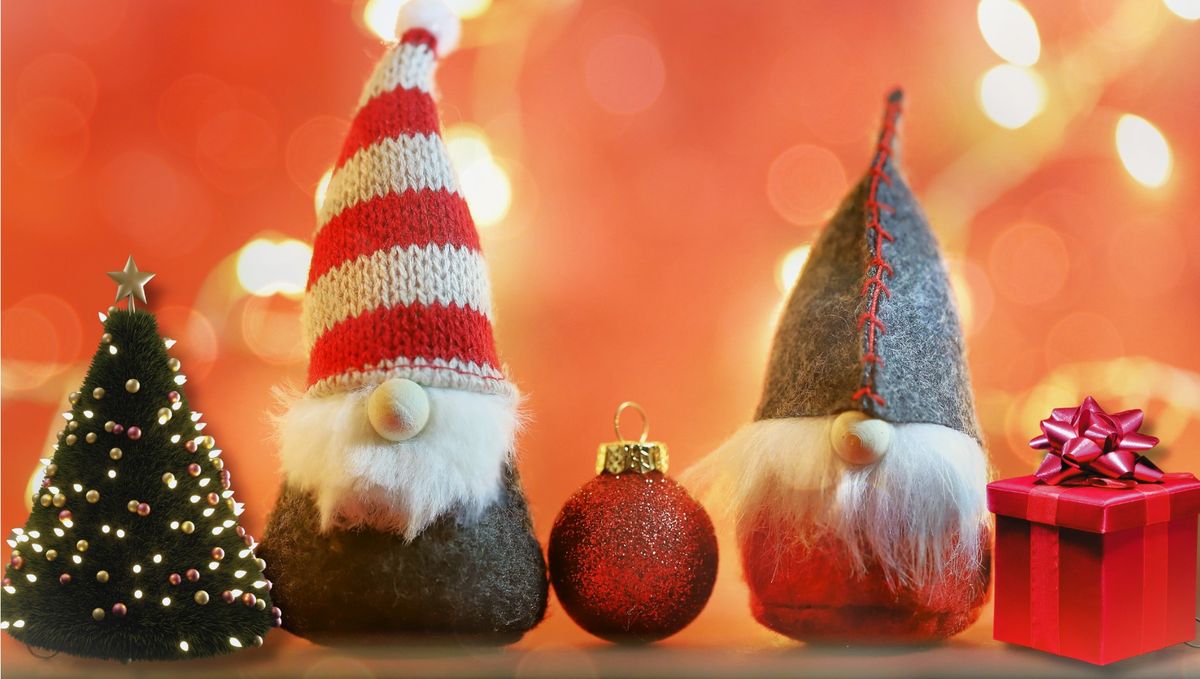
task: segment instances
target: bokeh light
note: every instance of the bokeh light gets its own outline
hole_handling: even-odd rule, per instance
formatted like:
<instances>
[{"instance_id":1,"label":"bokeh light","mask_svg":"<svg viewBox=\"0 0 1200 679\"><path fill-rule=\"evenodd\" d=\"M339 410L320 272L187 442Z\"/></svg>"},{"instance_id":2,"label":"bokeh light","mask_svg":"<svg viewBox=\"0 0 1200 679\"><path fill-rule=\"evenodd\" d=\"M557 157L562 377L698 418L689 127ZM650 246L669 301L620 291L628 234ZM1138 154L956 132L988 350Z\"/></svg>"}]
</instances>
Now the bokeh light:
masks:
<instances>
[{"instance_id":1,"label":"bokeh light","mask_svg":"<svg viewBox=\"0 0 1200 679\"><path fill-rule=\"evenodd\" d=\"M789 148L774 159L768 169L767 178L767 192L771 205L779 215L791 223L799 225L811 225L823 222L836 206L847 188L847 177L840 159L829 149L819 146L803 144Z\"/></svg>"},{"instance_id":2,"label":"bokeh light","mask_svg":"<svg viewBox=\"0 0 1200 679\"><path fill-rule=\"evenodd\" d=\"M1012 64L1020 66L1031 66L1037 63L1040 53L1040 39L1036 23L1026 8L1017 0L980 0L977 9L977 22L986 43L998 56Z\"/></svg>"},{"instance_id":3,"label":"bokeh light","mask_svg":"<svg viewBox=\"0 0 1200 679\"><path fill-rule=\"evenodd\" d=\"M5 348L0 379L6 396L21 392L31 393L41 389L51 389L79 357L83 331L78 314L65 300L55 295L35 293L5 309L0 316L0 345Z\"/></svg>"},{"instance_id":4,"label":"bokeh light","mask_svg":"<svg viewBox=\"0 0 1200 679\"><path fill-rule=\"evenodd\" d=\"M508 213L512 199L512 187L507 173L493 156L487 136L482 130L472 125L460 124L447 129L444 136L448 153L457 171L462 191L477 225L481 227L491 226L501 222Z\"/></svg>"},{"instance_id":5,"label":"bokeh light","mask_svg":"<svg viewBox=\"0 0 1200 679\"><path fill-rule=\"evenodd\" d=\"M323 174L329 170L329 164L340 152L350 126L349 122L342 118L325 115L318 115L298 126L290 133L286 146L284 160L288 175L298 189L305 193L310 193Z\"/></svg>"},{"instance_id":6,"label":"bokeh light","mask_svg":"<svg viewBox=\"0 0 1200 679\"><path fill-rule=\"evenodd\" d=\"M129 0L116 0L100 3L79 3L72 0L45 0L37 4L39 9L44 9L51 24L58 32L73 42L85 45L99 45L108 40L118 32L127 19L129 8Z\"/></svg>"},{"instance_id":7,"label":"bokeh light","mask_svg":"<svg viewBox=\"0 0 1200 679\"><path fill-rule=\"evenodd\" d=\"M159 331L163 336L178 340L172 348L172 354L183 361L181 372L191 382L201 383L211 372L219 354L221 337L213 323L207 316L196 308L173 304L161 305L155 304L154 312L158 320Z\"/></svg>"},{"instance_id":8,"label":"bokeh light","mask_svg":"<svg viewBox=\"0 0 1200 679\"><path fill-rule=\"evenodd\" d=\"M1120 332L1110 318L1095 312L1087 311L1079 311L1065 314L1052 325L1045 341L1046 365L1056 366L1085 361L1099 361L1110 360L1122 356L1125 350L1125 344Z\"/></svg>"},{"instance_id":9,"label":"bokeh light","mask_svg":"<svg viewBox=\"0 0 1200 679\"><path fill-rule=\"evenodd\" d=\"M1137 281L1137 286L1120 286L1122 295L1134 299L1144 299L1150 296L1170 293L1175 286L1179 285L1191 257L1188 248L1180 245L1186 241L1181 229L1174 224L1158 218L1143 217L1123 224L1113 232L1109 241L1107 265L1109 271L1120 271L1123 277Z\"/></svg>"},{"instance_id":10,"label":"bokeh light","mask_svg":"<svg viewBox=\"0 0 1200 679\"><path fill-rule=\"evenodd\" d=\"M239 252L237 258L237 279L246 291L254 295L264 297L280 294L292 297L300 297L306 288L308 266L312 252L310 244L295 239L273 240L265 238L256 238L245 245Z\"/></svg>"},{"instance_id":11,"label":"bokeh light","mask_svg":"<svg viewBox=\"0 0 1200 679\"><path fill-rule=\"evenodd\" d=\"M781 259L776 269L776 283L782 293L789 293L794 286L800 275L811 251L811 245L805 244L796 247L787 252Z\"/></svg>"},{"instance_id":12,"label":"bokeh light","mask_svg":"<svg viewBox=\"0 0 1200 679\"><path fill-rule=\"evenodd\" d=\"M1079 391L1079 385L1071 378L1063 374L1052 374L1017 398L1010 400L1006 420L1006 430L1009 448L1018 455L1028 460L1029 474L1043 455L1029 448L1028 443L1029 439L1038 434L1038 423L1048 415L1055 408L1078 404L1082 396Z\"/></svg>"},{"instance_id":13,"label":"bokeh light","mask_svg":"<svg viewBox=\"0 0 1200 679\"><path fill-rule=\"evenodd\" d=\"M485 13L492 5L492 0L447 0L447 4L451 7L458 16L465 20L478 17Z\"/></svg>"},{"instance_id":14,"label":"bokeh light","mask_svg":"<svg viewBox=\"0 0 1200 679\"><path fill-rule=\"evenodd\" d=\"M1082 16L1095 27L1097 41L1105 51L1129 54L1144 50L1155 51L1157 39L1162 36L1162 31L1173 23L1174 16L1160 3L1151 0L1141 1L1136 0L1127 2L1085 2L1080 4Z\"/></svg>"},{"instance_id":15,"label":"bokeh light","mask_svg":"<svg viewBox=\"0 0 1200 679\"><path fill-rule=\"evenodd\" d=\"M610 113L626 115L638 113L648 108L658 99L665 83L665 69L660 53L655 45L641 36L622 33L608 36L597 43L591 50L587 58L585 73L588 91L597 104Z\"/></svg>"},{"instance_id":16,"label":"bokeh light","mask_svg":"<svg viewBox=\"0 0 1200 679\"><path fill-rule=\"evenodd\" d=\"M979 331L989 319L994 305L994 297L991 284L984 269L973 261L957 257L950 257L947 262L949 277L964 334L969 337Z\"/></svg>"},{"instance_id":17,"label":"bokeh light","mask_svg":"<svg viewBox=\"0 0 1200 679\"><path fill-rule=\"evenodd\" d=\"M65 99L71 102L81 114L87 115L92 112L98 95L98 88L95 75L92 69L86 62L71 54L52 52L41 56L22 69L16 87L16 96L19 101L25 102L44 97Z\"/></svg>"},{"instance_id":18,"label":"bokeh light","mask_svg":"<svg viewBox=\"0 0 1200 679\"><path fill-rule=\"evenodd\" d=\"M31 389L41 385L56 372L56 362L59 352L59 342L53 323L40 311L24 306L13 306L4 310L0 317L0 334L3 338L4 359L3 364L3 380L5 390Z\"/></svg>"},{"instance_id":19,"label":"bokeh light","mask_svg":"<svg viewBox=\"0 0 1200 679\"><path fill-rule=\"evenodd\" d=\"M23 104L6 124L6 153L16 160L22 171L47 179L64 178L76 171L84 161L90 145L90 132L88 119L72 102L60 98L40 97Z\"/></svg>"},{"instance_id":20,"label":"bokeh light","mask_svg":"<svg viewBox=\"0 0 1200 679\"><path fill-rule=\"evenodd\" d=\"M408 0L368 0L363 9L362 19L365 26L376 36L385 41L391 41L396 39L395 30L400 10ZM476 18L484 14L492 6L492 0L445 0L446 4L463 20Z\"/></svg>"},{"instance_id":21,"label":"bokeh light","mask_svg":"<svg viewBox=\"0 0 1200 679\"><path fill-rule=\"evenodd\" d=\"M157 119L159 130L181 152L191 155L195 155L200 134L209 121L219 114L235 108L237 104L233 91L227 83L210 75L193 73L178 78L165 87L157 99Z\"/></svg>"},{"instance_id":22,"label":"bokeh light","mask_svg":"<svg viewBox=\"0 0 1200 679\"><path fill-rule=\"evenodd\" d=\"M1008 228L997 237L989 251L989 272L997 290L1013 301L1024 304L1037 304L1053 298L1065 284L1070 267L1069 251L1061 235L1051 228L1031 223L1021 223Z\"/></svg>"},{"instance_id":23,"label":"bokeh light","mask_svg":"<svg viewBox=\"0 0 1200 679\"><path fill-rule=\"evenodd\" d=\"M250 296L244 302L239 320L243 342L258 359L273 365L288 365L302 362L307 356L301 333L302 325L296 321L296 305L278 296Z\"/></svg>"},{"instance_id":24,"label":"bokeh light","mask_svg":"<svg viewBox=\"0 0 1200 679\"><path fill-rule=\"evenodd\" d=\"M315 212L319 213L324 203L331 180L333 172L333 168L328 168L322 175L318 182L314 191L314 204Z\"/></svg>"},{"instance_id":25,"label":"bokeh light","mask_svg":"<svg viewBox=\"0 0 1200 679\"><path fill-rule=\"evenodd\" d=\"M1155 188L1163 185L1170 178L1172 167L1172 156L1167 140L1154 125L1142 117L1132 114L1123 114L1118 121L1115 132L1116 145L1121 162L1130 175L1138 182L1148 187Z\"/></svg>"},{"instance_id":26,"label":"bokeh light","mask_svg":"<svg viewBox=\"0 0 1200 679\"><path fill-rule=\"evenodd\" d=\"M26 483L25 489L24 502L26 509L31 509L34 497L41 492L42 484L45 477L45 466L39 461L35 466ZM51 424L52 431L51 436L52 441L55 433L60 430L60 422L56 421ZM51 454L47 451L47 455Z\"/></svg>"},{"instance_id":27,"label":"bokeh light","mask_svg":"<svg viewBox=\"0 0 1200 679\"><path fill-rule=\"evenodd\" d=\"M1164 3L1170 11L1180 17L1190 21L1200 19L1200 0L1164 0Z\"/></svg>"},{"instance_id":28,"label":"bokeh light","mask_svg":"<svg viewBox=\"0 0 1200 679\"><path fill-rule=\"evenodd\" d=\"M6 309L6 314L10 312L30 311L51 325L50 344L53 348L49 354L41 354L49 348L41 345L47 338L18 324L10 327L7 315L2 326L4 341L5 358L10 357L10 351L30 357L34 355L45 355L48 363L57 366L65 366L81 357L84 330L75 308L60 296L43 293L36 293L23 299ZM95 327L91 326L88 333Z\"/></svg>"},{"instance_id":29,"label":"bokeh light","mask_svg":"<svg viewBox=\"0 0 1200 679\"><path fill-rule=\"evenodd\" d=\"M1045 87L1041 78L1031 69L1010 64L1002 64L989 69L980 80L979 95L981 105L987 117L1000 126L1011 129L1017 129L1027 124L1042 111L1045 103Z\"/></svg>"},{"instance_id":30,"label":"bokeh light","mask_svg":"<svg viewBox=\"0 0 1200 679\"><path fill-rule=\"evenodd\" d=\"M363 22L369 30L382 40L389 41L395 40L396 25L400 9L407 0L368 0L363 10Z\"/></svg>"},{"instance_id":31,"label":"bokeh light","mask_svg":"<svg viewBox=\"0 0 1200 679\"><path fill-rule=\"evenodd\" d=\"M203 177L223 191L237 194L250 193L269 180L269 172L275 162L278 140L274 126L258 113L242 108L233 108L210 118L199 131L196 143L196 157Z\"/></svg>"}]
</instances>

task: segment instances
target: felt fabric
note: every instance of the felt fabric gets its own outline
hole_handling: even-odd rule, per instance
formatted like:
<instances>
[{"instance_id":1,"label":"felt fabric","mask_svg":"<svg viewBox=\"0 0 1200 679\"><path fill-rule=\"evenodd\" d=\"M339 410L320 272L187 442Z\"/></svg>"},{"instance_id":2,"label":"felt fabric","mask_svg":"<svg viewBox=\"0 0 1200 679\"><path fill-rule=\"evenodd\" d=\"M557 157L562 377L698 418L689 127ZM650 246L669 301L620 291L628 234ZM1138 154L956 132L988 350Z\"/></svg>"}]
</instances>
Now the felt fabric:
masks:
<instances>
[{"instance_id":1,"label":"felt fabric","mask_svg":"<svg viewBox=\"0 0 1200 679\"><path fill-rule=\"evenodd\" d=\"M896 151L901 98L898 92L889 96L878 144L867 170L818 239L784 311L772 349L764 391L754 422L744 427L683 477L735 518L753 615L765 626L796 639L866 642L933 640L954 635L975 620L988 596L990 533L984 493L988 472L964 357L963 340L945 268L929 226L899 172ZM860 411L888 432L871 440L888 443L865 464L850 463L837 454L834 426L839 414Z\"/></svg>"},{"instance_id":2,"label":"felt fabric","mask_svg":"<svg viewBox=\"0 0 1200 679\"><path fill-rule=\"evenodd\" d=\"M260 553L265 554L277 604L287 611L284 624L291 632L320 643L388 641L399 637L469 641L473 643L512 643L541 621L547 604L548 582L544 557L533 532L527 504L517 474L510 466L505 472L503 497L475 522L465 526L449 515L437 520L411 542L396 533L366 528L320 532L320 513L310 493L285 486L270 518Z\"/></svg>"},{"instance_id":3,"label":"felt fabric","mask_svg":"<svg viewBox=\"0 0 1200 679\"><path fill-rule=\"evenodd\" d=\"M773 344L764 391L755 419L824 416L857 409L872 417L895 423L930 423L946 426L982 440L976 416L958 315L936 239L897 166L894 136L899 113L899 93L891 96L877 152L866 175L850 193L816 242L786 307Z\"/></svg>"}]
</instances>

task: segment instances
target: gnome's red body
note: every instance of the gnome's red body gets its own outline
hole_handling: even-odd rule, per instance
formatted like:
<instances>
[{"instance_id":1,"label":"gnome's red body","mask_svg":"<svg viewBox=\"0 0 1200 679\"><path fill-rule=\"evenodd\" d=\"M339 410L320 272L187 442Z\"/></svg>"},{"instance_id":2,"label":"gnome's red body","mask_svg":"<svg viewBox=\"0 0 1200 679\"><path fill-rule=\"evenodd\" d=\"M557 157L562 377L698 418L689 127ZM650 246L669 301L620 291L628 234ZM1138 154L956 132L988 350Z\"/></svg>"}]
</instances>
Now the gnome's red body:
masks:
<instances>
[{"instance_id":1,"label":"gnome's red body","mask_svg":"<svg viewBox=\"0 0 1200 679\"><path fill-rule=\"evenodd\" d=\"M982 535L983 569L949 570L942 581L923 587L889 585L887 574L877 561L869 563L863 574L847 579L853 568L843 542L832 536L804 544L761 523L740 538L742 561L750 590L752 615L764 626L788 636L810 640L856 640L871 642L903 642L945 638L960 632L976 620L981 606L986 602L990 577L990 534ZM779 545L789 545L781 554Z\"/></svg>"},{"instance_id":2,"label":"gnome's red body","mask_svg":"<svg viewBox=\"0 0 1200 679\"><path fill-rule=\"evenodd\" d=\"M738 538L754 616L765 626L796 639L885 642L939 639L958 633L975 620L988 595L990 536L985 498L987 471L953 295L935 238L898 170L896 139L902 99L898 91L888 97L883 126L867 172L820 235L782 315L772 349L764 392L754 419L684 477L707 490L712 505L729 509L738 519Z\"/></svg>"}]
</instances>

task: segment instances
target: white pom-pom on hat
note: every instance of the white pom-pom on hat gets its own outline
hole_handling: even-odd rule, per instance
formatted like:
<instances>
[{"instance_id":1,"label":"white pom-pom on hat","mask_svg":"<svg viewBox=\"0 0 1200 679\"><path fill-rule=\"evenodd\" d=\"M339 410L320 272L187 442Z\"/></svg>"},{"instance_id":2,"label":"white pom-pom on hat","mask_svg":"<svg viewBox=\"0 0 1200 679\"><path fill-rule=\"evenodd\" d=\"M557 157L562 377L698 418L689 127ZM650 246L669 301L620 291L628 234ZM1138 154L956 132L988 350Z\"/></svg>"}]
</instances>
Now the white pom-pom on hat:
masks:
<instances>
[{"instance_id":1,"label":"white pom-pom on hat","mask_svg":"<svg viewBox=\"0 0 1200 679\"><path fill-rule=\"evenodd\" d=\"M410 29L418 28L427 29L437 40L436 50L438 56L446 56L457 47L461 34L461 25L459 17L443 0L410 0L401 7L397 22L396 31L397 39Z\"/></svg>"}]
</instances>

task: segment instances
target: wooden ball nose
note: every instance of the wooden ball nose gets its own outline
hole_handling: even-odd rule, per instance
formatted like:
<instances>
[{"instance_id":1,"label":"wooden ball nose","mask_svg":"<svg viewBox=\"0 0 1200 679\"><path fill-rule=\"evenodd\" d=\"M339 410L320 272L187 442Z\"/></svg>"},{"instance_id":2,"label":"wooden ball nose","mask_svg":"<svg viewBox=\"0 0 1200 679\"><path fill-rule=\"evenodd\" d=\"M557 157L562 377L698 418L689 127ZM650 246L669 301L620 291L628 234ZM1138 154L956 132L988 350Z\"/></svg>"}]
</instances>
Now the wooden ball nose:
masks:
<instances>
[{"instance_id":1,"label":"wooden ball nose","mask_svg":"<svg viewBox=\"0 0 1200 679\"><path fill-rule=\"evenodd\" d=\"M831 430L831 443L834 451L845 463L857 466L873 464L886 454L893 437L893 427L887 422L869 417L858 411L846 411L836 417Z\"/></svg>"},{"instance_id":2,"label":"wooden ball nose","mask_svg":"<svg viewBox=\"0 0 1200 679\"><path fill-rule=\"evenodd\" d=\"M430 404L428 395L423 387L411 380L400 378L393 378L376 387L368 398L367 413L369 421L378 434L385 439L397 442L411 439L421 432L428 422L430 414Z\"/></svg>"}]
</instances>

